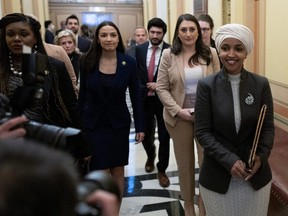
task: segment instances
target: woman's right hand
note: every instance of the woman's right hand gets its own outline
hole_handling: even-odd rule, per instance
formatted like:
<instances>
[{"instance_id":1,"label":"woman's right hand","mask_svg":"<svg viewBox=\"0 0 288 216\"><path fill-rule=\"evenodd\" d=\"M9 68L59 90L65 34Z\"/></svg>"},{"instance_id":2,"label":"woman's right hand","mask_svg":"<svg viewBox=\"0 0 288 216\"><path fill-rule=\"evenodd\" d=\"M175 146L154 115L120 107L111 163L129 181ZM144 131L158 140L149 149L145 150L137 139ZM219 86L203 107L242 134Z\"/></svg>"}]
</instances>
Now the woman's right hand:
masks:
<instances>
[{"instance_id":1,"label":"woman's right hand","mask_svg":"<svg viewBox=\"0 0 288 216\"><path fill-rule=\"evenodd\" d=\"M191 115L191 113L193 110L189 108L184 108L186 109L181 109L177 114L179 117L185 120L192 121L194 122L194 111Z\"/></svg>"},{"instance_id":2,"label":"woman's right hand","mask_svg":"<svg viewBox=\"0 0 288 216\"><path fill-rule=\"evenodd\" d=\"M244 162L240 160L237 160L234 164L231 169L231 175L240 179L246 180L246 178L247 178L249 174L245 169L246 167Z\"/></svg>"}]
</instances>

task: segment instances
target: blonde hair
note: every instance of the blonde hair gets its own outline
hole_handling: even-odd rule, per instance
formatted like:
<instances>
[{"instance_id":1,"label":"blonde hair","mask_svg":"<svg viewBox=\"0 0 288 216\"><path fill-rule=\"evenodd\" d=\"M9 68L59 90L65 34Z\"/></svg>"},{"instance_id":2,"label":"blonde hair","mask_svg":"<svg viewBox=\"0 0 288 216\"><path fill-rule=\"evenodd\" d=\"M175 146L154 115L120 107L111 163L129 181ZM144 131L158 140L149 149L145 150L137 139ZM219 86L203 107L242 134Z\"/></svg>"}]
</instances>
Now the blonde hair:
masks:
<instances>
[{"instance_id":1,"label":"blonde hair","mask_svg":"<svg viewBox=\"0 0 288 216\"><path fill-rule=\"evenodd\" d=\"M72 39L75 45L77 46L76 37L74 33L70 30L68 29L67 29L60 31L55 37L54 42L56 45L60 45L60 40L63 36L64 37L70 36Z\"/></svg>"}]
</instances>

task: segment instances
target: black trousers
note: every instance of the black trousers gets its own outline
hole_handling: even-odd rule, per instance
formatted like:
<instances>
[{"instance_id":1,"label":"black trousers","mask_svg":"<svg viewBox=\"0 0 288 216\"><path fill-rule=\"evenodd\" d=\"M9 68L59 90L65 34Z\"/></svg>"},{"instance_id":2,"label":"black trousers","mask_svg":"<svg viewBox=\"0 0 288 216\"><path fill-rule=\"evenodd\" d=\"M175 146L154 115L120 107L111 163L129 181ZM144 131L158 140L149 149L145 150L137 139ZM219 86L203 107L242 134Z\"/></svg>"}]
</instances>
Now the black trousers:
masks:
<instances>
[{"instance_id":1,"label":"black trousers","mask_svg":"<svg viewBox=\"0 0 288 216\"><path fill-rule=\"evenodd\" d=\"M157 96L148 96L144 98L145 125L145 137L142 143L146 152L148 158L153 159L156 149L156 147L154 143L155 139L155 124L157 124L158 132L159 145L158 156L159 161L157 164L157 169L161 172L165 172L169 164L170 146L170 137L168 132L165 126L163 116L163 106L161 102Z\"/></svg>"}]
</instances>

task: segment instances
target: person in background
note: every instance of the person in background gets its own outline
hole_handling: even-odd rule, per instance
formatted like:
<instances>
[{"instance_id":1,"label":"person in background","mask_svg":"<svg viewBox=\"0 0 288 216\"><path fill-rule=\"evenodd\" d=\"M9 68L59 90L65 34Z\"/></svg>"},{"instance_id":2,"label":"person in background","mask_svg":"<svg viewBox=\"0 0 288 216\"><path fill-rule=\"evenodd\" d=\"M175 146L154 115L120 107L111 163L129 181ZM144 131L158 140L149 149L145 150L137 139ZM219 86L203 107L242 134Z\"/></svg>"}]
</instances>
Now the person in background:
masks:
<instances>
[{"instance_id":1,"label":"person in background","mask_svg":"<svg viewBox=\"0 0 288 216\"><path fill-rule=\"evenodd\" d=\"M64 48L58 45L50 44L43 42L44 48L48 56L58 59L64 62L66 68L72 83L72 84L76 97L78 97L79 92L79 88L77 82L77 78L74 70L74 66L73 66L71 61L68 55L64 49Z\"/></svg>"},{"instance_id":2,"label":"person in background","mask_svg":"<svg viewBox=\"0 0 288 216\"><path fill-rule=\"evenodd\" d=\"M92 40L93 39L93 35L92 33L90 28L89 30L89 28L86 24L82 24L84 25L81 25L81 36L88 39Z\"/></svg>"},{"instance_id":3,"label":"person in background","mask_svg":"<svg viewBox=\"0 0 288 216\"><path fill-rule=\"evenodd\" d=\"M77 49L76 37L74 33L70 30L66 29L58 33L58 34L55 38L55 44L60 46L63 47L69 57L71 62L73 66L74 71L77 78L77 82L78 84L79 74L79 59L81 55L78 48Z\"/></svg>"},{"instance_id":4,"label":"person in background","mask_svg":"<svg viewBox=\"0 0 288 216\"><path fill-rule=\"evenodd\" d=\"M0 140L0 201L1 199L0 212L0 216L15 216L19 215L26 216L72 216L76 215L76 207L79 202L90 204L93 209L96 206L101 206L101 215L110 216L118 216L119 200L116 194L100 189L93 191L82 200L77 199L79 198L77 188L80 183L80 178L74 166L72 157L65 153L41 144L27 140L15 139Z\"/></svg>"},{"instance_id":5,"label":"person in background","mask_svg":"<svg viewBox=\"0 0 288 216\"><path fill-rule=\"evenodd\" d=\"M46 20L44 24L45 28L45 40L43 40L47 43L52 44L54 43L54 31L55 27L51 20Z\"/></svg>"},{"instance_id":6,"label":"person in background","mask_svg":"<svg viewBox=\"0 0 288 216\"><path fill-rule=\"evenodd\" d=\"M274 129L273 100L268 79L248 71L244 67L244 61L251 52L254 45L254 36L250 29L243 25L239 24L228 24L220 27L216 32L215 41L223 67L221 71L199 81L197 91L195 110L195 135L204 149L204 157L199 178L199 186L206 209L207 215L214 216L246 215L250 216L259 215L267 215L270 193L272 176L268 160L274 141ZM256 128L258 124L258 118L261 108L265 103L267 108L261 131L259 135L259 144L256 151L255 160L251 167L247 166L247 159L252 146L255 135Z\"/></svg>"},{"instance_id":7,"label":"person in background","mask_svg":"<svg viewBox=\"0 0 288 216\"><path fill-rule=\"evenodd\" d=\"M164 106L164 119L166 127L173 141L176 160L178 168L181 196L184 201L185 216L195 216L194 204L195 188L195 165L194 142L194 111L197 83L199 79L220 70L219 62L216 50L203 44L201 34L201 29L196 18L190 14L184 14L179 16L176 25L172 44L171 48L164 50L160 64L158 73L156 93ZM200 194L198 199L199 211L199 216L205 216L205 211ZM200 169L203 156L202 149L197 143L199 165Z\"/></svg>"},{"instance_id":8,"label":"person in background","mask_svg":"<svg viewBox=\"0 0 288 216\"><path fill-rule=\"evenodd\" d=\"M134 38L129 41L131 41L133 40L134 42L135 43L127 48L126 47L125 53L135 58L136 52L136 46L141 44L147 41L147 32L145 28L141 26L137 26L134 31ZM129 94L129 90L127 89L126 93L127 103L129 104L130 102ZM131 105L127 105L129 106L127 107L131 107ZM132 113L132 110L129 111Z\"/></svg>"},{"instance_id":9,"label":"person in background","mask_svg":"<svg viewBox=\"0 0 288 216\"><path fill-rule=\"evenodd\" d=\"M142 143L147 155L147 160L145 164L145 171L149 173L155 169L154 162L156 157L155 134L155 116L157 121L159 145L157 166L158 172L157 176L161 187L168 187L170 184L170 180L166 174L166 170L169 164L170 144L170 137L168 132L166 129L163 118L163 106L156 93L155 93L158 70L158 67L163 50L171 46L162 40L167 32L167 25L161 18L152 18L147 25L149 41L137 46L136 47L136 58L138 65L139 74L144 101L145 123L145 138Z\"/></svg>"},{"instance_id":10,"label":"person in background","mask_svg":"<svg viewBox=\"0 0 288 216\"><path fill-rule=\"evenodd\" d=\"M215 42L213 38L212 38L214 26L214 22L211 16L207 14L201 14L200 16L199 14L198 21L201 28L202 34L202 39L204 44L211 47L216 48L215 46Z\"/></svg>"},{"instance_id":11,"label":"person in background","mask_svg":"<svg viewBox=\"0 0 288 216\"><path fill-rule=\"evenodd\" d=\"M70 127L81 128L81 122L77 99L73 89L72 83L65 66L63 62L48 56L45 50L41 36L40 30L41 26L39 22L31 17L20 13L14 13L4 16L0 21L1 34L0 55L0 93L3 93L10 101L12 108L19 111L19 106L24 105L19 103L19 99L24 100L25 93L29 93L29 89L27 86L23 86L22 71L22 54L23 44L31 48L32 52L36 52L47 58L43 62L49 72L44 78L45 82L41 85L43 88L43 95L39 103L34 106L32 97L27 98L28 107L23 107L24 110L20 110L27 118L41 123L52 124L61 127Z\"/></svg>"},{"instance_id":12,"label":"person in background","mask_svg":"<svg viewBox=\"0 0 288 216\"><path fill-rule=\"evenodd\" d=\"M204 44L211 47L216 48L215 43L215 41L212 36L213 36L214 22L211 16L207 14L201 14L200 16L199 14L198 21L201 28L202 34L202 39ZM219 57L220 67L222 67L222 63Z\"/></svg>"},{"instance_id":13,"label":"person in background","mask_svg":"<svg viewBox=\"0 0 288 216\"><path fill-rule=\"evenodd\" d=\"M70 30L74 33L76 37L77 47L79 48L80 52L84 53L88 51L90 48L91 44L91 40L90 40L79 35L78 30L79 32L79 20L77 16L73 14L73 15L68 16L66 20L66 28Z\"/></svg>"},{"instance_id":14,"label":"person in background","mask_svg":"<svg viewBox=\"0 0 288 216\"><path fill-rule=\"evenodd\" d=\"M60 23L60 29L56 30L55 35L55 36L61 31L66 29L66 20L62 20Z\"/></svg>"},{"instance_id":15,"label":"person in background","mask_svg":"<svg viewBox=\"0 0 288 216\"><path fill-rule=\"evenodd\" d=\"M125 95L126 89L129 87L130 96L133 108L133 113L136 132L135 143L141 143L144 138L144 121L143 100L139 83L136 60L128 55L124 54L125 49L119 29L113 22L105 21L97 27L91 48L88 52L82 55L80 59L80 87L79 100L83 126L83 131L88 141L91 145L92 155L90 162L90 170L104 170L108 172L113 180L118 184L122 198L124 187L124 166L128 164L129 150L129 138L131 118L127 105Z\"/></svg>"},{"instance_id":16,"label":"person in background","mask_svg":"<svg viewBox=\"0 0 288 216\"><path fill-rule=\"evenodd\" d=\"M136 42L134 38L129 38L126 42L126 49L127 49L136 44Z\"/></svg>"},{"instance_id":17,"label":"person in background","mask_svg":"<svg viewBox=\"0 0 288 216\"><path fill-rule=\"evenodd\" d=\"M136 47L136 46L141 44L147 41L147 32L145 28L141 26L137 26L134 31L134 37L135 43L128 48L126 49L125 53L133 57L135 57Z\"/></svg>"},{"instance_id":18,"label":"person in background","mask_svg":"<svg viewBox=\"0 0 288 216\"><path fill-rule=\"evenodd\" d=\"M46 43L44 40L43 42L44 48L48 56L58 59L64 62L69 75L71 79L74 90L77 97L78 97L79 91L79 89L77 85L76 76L71 62L68 56L63 48L57 45ZM37 21L38 21L38 19L35 15L31 14L26 15L29 16Z\"/></svg>"}]
</instances>

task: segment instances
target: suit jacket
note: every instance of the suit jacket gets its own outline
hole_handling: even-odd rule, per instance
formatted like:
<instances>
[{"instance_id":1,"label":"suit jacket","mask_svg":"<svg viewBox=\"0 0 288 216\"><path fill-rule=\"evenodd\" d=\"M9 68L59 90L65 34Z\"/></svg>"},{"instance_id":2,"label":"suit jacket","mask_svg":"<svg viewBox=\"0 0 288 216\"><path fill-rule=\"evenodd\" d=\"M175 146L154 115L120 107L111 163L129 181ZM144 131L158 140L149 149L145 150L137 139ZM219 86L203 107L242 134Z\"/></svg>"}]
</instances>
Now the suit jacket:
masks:
<instances>
[{"instance_id":1,"label":"suit jacket","mask_svg":"<svg viewBox=\"0 0 288 216\"><path fill-rule=\"evenodd\" d=\"M79 60L81 56L81 54L74 52L73 51L72 55L69 55L70 59L71 59L71 63L72 63L75 74L77 79L77 84L78 82L80 72L79 65Z\"/></svg>"},{"instance_id":2,"label":"suit jacket","mask_svg":"<svg viewBox=\"0 0 288 216\"><path fill-rule=\"evenodd\" d=\"M144 121L143 100L141 93L138 76L136 60L133 57L117 52L117 64L116 75L113 86L108 95L103 95L100 88L99 69L95 69L92 73L87 73L85 70L85 66L80 58L80 87L79 100L81 111L83 127L87 129L93 129L96 127L103 112L107 111L109 120L114 128L130 127L131 120L130 113L127 106L126 99L126 93L127 87L129 88L130 96L133 108L133 113L135 124L136 132L144 132Z\"/></svg>"},{"instance_id":3,"label":"suit jacket","mask_svg":"<svg viewBox=\"0 0 288 216\"><path fill-rule=\"evenodd\" d=\"M138 65L138 71L140 79L140 83L142 91L143 96L146 96L148 92L146 85L148 82L148 73L146 60L149 43L149 41L148 41L144 43L136 46L136 58ZM163 50L168 48L171 46L165 42L164 41L163 46L161 51L161 55L162 55ZM156 83L158 71L159 65L158 63L158 68L156 69L156 73L154 74L153 81ZM159 62L161 58L161 57L160 55Z\"/></svg>"},{"instance_id":4,"label":"suit jacket","mask_svg":"<svg viewBox=\"0 0 288 216\"><path fill-rule=\"evenodd\" d=\"M134 44L132 46L126 49L125 53L135 58L136 54L136 46L138 45Z\"/></svg>"},{"instance_id":5,"label":"suit jacket","mask_svg":"<svg viewBox=\"0 0 288 216\"><path fill-rule=\"evenodd\" d=\"M58 59L64 62L68 73L71 79L74 90L76 95L78 96L79 89L78 89L77 85L76 76L74 71L73 66L68 56L63 47L56 45L45 43L43 41L44 48L48 56L50 56L56 59Z\"/></svg>"},{"instance_id":6,"label":"suit jacket","mask_svg":"<svg viewBox=\"0 0 288 216\"><path fill-rule=\"evenodd\" d=\"M78 42L77 40L79 51L80 49L80 52L84 53L88 51L90 48L92 42L90 42L92 41L79 35L78 38Z\"/></svg>"},{"instance_id":7,"label":"suit jacket","mask_svg":"<svg viewBox=\"0 0 288 216\"><path fill-rule=\"evenodd\" d=\"M54 44L54 36L53 32L49 31L51 30L46 29L45 32L45 42L50 44Z\"/></svg>"},{"instance_id":8,"label":"suit jacket","mask_svg":"<svg viewBox=\"0 0 288 216\"><path fill-rule=\"evenodd\" d=\"M249 181L250 181L254 189L258 190L267 184L272 178L271 171L268 162L268 158L270 154L274 138L274 130L273 101L269 84L267 78L254 74L243 69L241 73L241 79L239 92L240 96L241 124L238 134L236 131L234 116L234 111L233 96L230 82L223 68L220 72L207 77L199 81L198 85L195 109L195 135L204 149L204 158L200 174L199 181L202 186L216 192L223 194L227 192L231 178L230 172L232 167L237 160L247 161L247 157L252 145L260 111L263 104L267 104L267 110L259 140L259 145L256 154L261 158L261 167Z\"/></svg>"},{"instance_id":9,"label":"suit jacket","mask_svg":"<svg viewBox=\"0 0 288 216\"><path fill-rule=\"evenodd\" d=\"M53 124L62 127L70 127L81 128L81 122L79 108L77 99L75 93L74 93L72 84L64 63L57 59L50 57L49 60L51 64L55 69L57 73L58 81L58 88L65 106L70 116L70 120L61 118L62 115L56 106L59 105L58 98L55 98L51 87L50 79L46 79L45 84L47 91L44 91L43 100L43 109L48 111L51 117L46 119L46 123ZM48 90L50 91L48 95ZM49 75L52 72L50 71Z\"/></svg>"},{"instance_id":10,"label":"suit jacket","mask_svg":"<svg viewBox=\"0 0 288 216\"><path fill-rule=\"evenodd\" d=\"M185 80L183 54L174 55L171 51L171 49L167 49L163 51L160 67L159 68L157 82L157 86L156 91L159 98L164 106L164 119L169 125L174 126L178 119L177 114L182 108L184 104L185 96ZM216 50L210 47L212 55L212 62L207 66L205 61L200 58L200 62L204 64L200 67L202 67L203 77L218 71L220 70L220 66Z\"/></svg>"}]
</instances>

